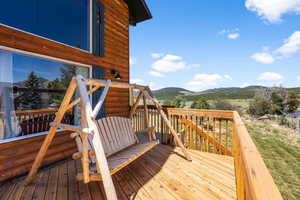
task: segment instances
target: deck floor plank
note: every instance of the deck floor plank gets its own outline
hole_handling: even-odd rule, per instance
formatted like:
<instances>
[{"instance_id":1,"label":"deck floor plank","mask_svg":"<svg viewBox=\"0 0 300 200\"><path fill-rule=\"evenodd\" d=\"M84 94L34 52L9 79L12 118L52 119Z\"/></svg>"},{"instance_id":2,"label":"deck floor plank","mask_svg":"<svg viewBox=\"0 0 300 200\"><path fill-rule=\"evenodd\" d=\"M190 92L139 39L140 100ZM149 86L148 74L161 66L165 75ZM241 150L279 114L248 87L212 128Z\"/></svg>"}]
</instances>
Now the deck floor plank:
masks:
<instances>
[{"instance_id":1,"label":"deck floor plank","mask_svg":"<svg viewBox=\"0 0 300 200\"><path fill-rule=\"evenodd\" d=\"M64 200L68 199L68 168L67 161L63 161L58 167L59 171L58 181L57 194L57 200Z\"/></svg>"},{"instance_id":2,"label":"deck floor plank","mask_svg":"<svg viewBox=\"0 0 300 200\"><path fill-rule=\"evenodd\" d=\"M74 160L70 160L68 163L68 199L71 200L79 200L79 195L78 182L75 177L76 175L77 170L76 167L75 162Z\"/></svg>"},{"instance_id":3,"label":"deck floor plank","mask_svg":"<svg viewBox=\"0 0 300 200\"><path fill-rule=\"evenodd\" d=\"M59 168L57 167L52 167L50 170L49 174L49 178L47 187L45 196L45 200L51 200L56 199L57 192L58 178L59 172Z\"/></svg>"},{"instance_id":4,"label":"deck floor plank","mask_svg":"<svg viewBox=\"0 0 300 200\"><path fill-rule=\"evenodd\" d=\"M24 200L31 200L33 198L34 192L36 188L37 184L29 184L29 186L28 184L22 194L21 199ZM43 169L41 172L37 174L36 179L35 181L39 182L43 176L44 172L45 173Z\"/></svg>"},{"instance_id":5,"label":"deck floor plank","mask_svg":"<svg viewBox=\"0 0 300 200\"><path fill-rule=\"evenodd\" d=\"M0 185L0 197L4 197L7 193L7 192L11 185L10 181L3 184L2 182Z\"/></svg>"},{"instance_id":6,"label":"deck floor plank","mask_svg":"<svg viewBox=\"0 0 300 200\"><path fill-rule=\"evenodd\" d=\"M116 188L117 195L118 199L130 200L126 194L124 190L125 189L121 187L120 183L116 178L116 176L113 176L113 181Z\"/></svg>"},{"instance_id":7,"label":"deck floor plank","mask_svg":"<svg viewBox=\"0 0 300 200\"><path fill-rule=\"evenodd\" d=\"M234 169L234 162L232 157L225 156L192 150L189 150L193 160L192 162L188 161L183 157L183 153L179 149L164 145L159 145L143 156L120 171L113 176L118 198L121 200L167 200L213 200L218 199L231 200L236 199L236 191ZM75 161L68 159L41 169L38 174L33 183L25 187L23 184L25 177L16 178L1 184L0 191L0 199L9 200L13 200L20 199L24 200L35 199L42 200L46 199L61 200L106 200L102 182L93 182L85 184L76 180L76 174L82 171L80 160Z\"/></svg>"},{"instance_id":8,"label":"deck floor plank","mask_svg":"<svg viewBox=\"0 0 300 200\"><path fill-rule=\"evenodd\" d=\"M176 155L171 155L178 159L176 163L172 162L166 162L164 166L169 170L165 170L168 174L168 176L172 176L172 174L176 174L175 179L176 177L177 181L184 180L184 184L189 187L189 191L190 191L195 194L197 199L219 199L220 195L216 194L210 187L210 186L209 182L205 182L204 179L199 180L195 180L195 178L196 174L192 172L195 170L192 168L193 163L189 163L182 165L183 161L184 162L183 158L180 157L175 154ZM157 165L161 165L159 157L164 152L160 152L160 154L155 153L157 154L146 155L149 157L145 158L145 162L147 165L147 162L156 164Z\"/></svg>"},{"instance_id":9,"label":"deck floor plank","mask_svg":"<svg viewBox=\"0 0 300 200\"><path fill-rule=\"evenodd\" d=\"M231 159L231 165L228 165L221 170L216 166L213 167L212 163L206 159L201 159L201 162L197 162L193 165L190 166L194 169L188 172L191 172L195 174L193 175L195 175L202 178L206 178L216 186L215 188L222 189L224 189L224 187L229 189L229 193L234 195L235 196L236 191L235 176L234 169L233 158L229 158ZM197 157L198 156L197 151L195 155L192 150L192 155ZM219 156L219 160L222 159L223 156ZM205 156L208 153L204 153ZM205 165L202 163L206 163ZM202 152L201 155L203 155Z\"/></svg>"},{"instance_id":10,"label":"deck floor plank","mask_svg":"<svg viewBox=\"0 0 300 200\"><path fill-rule=\"evenodd\" d=\"M79 195L81 200L92 200L92 197L89 190L88 184L84 184L81 180L80 182L78 182L79 191ZM75 160L76 172L78 173L82 171L81 162L81 160L77 160L76 162Z\"/></svg>"},{"instance_id":11,"label":"deck floor plank","mask_svg":"<svg viewBox=\"0 0 300 200\"><path fill-rule=\"evenodd\" d=\"M156 199L151 198L150 194L148 194L148 193L139 183L134 177L128 169L129 168L124 168L124 170L122 170L122 172L120 176L125 179L126 182L132 187L136 194L134 195L140 197L141 199L154 200Z\"/></svg>"},{"instance_id":12,"label":"deck floor plank","mask_svg":"<svg viewBox=\"0 0 300 200\"><path fill-rule=\"evenodd\" d=\"M115 176L115 181L113 182L118 182L118 183L122 189L124 193L127 197L127 199L131 199L142 200L139 196L136 195L136 192L134 188L132 188L131 184L126 181L126 178L125 180L123 175L122 177L122 172L117 172L119 173Z\"/></svg>"},{"instance_id":13,"label":"deck floor plank","mask_svg":"<svg viewBox=\"0 0 300 200\"><path fill-rule=\"evenodd\" d=\"M189 185L187 185L176 178L178 176L169 176L169 172L165 171L160 171L162 172L157 173L157 166L152 162L147 162L149 161L143 159L139 164L147 171L152 175L157 177L165 188L171 194L177 199L187 200L192 199L198 199L194 192L190 190Z\"/></svg>"},{"instance_id":14,"label":"deck floor plank","mask_svg":"<svg viewBox=\"0 0 300 200\"><path fill-rule=\"evenodd\" d=\"M228 177L228 175L225 167L223 171L221 169L219 172L219 168L212 168L212 164L206 160L202 158L201 162L195 162L190 163L182 164L181 158L175 155L174 156L173 161L176 161L170 163L172 164L176 163L176 165L183 165L182 166L181 169L182 171L188 174L191 174L191 177L195 178L197 177L201 178L194 182L196 183L200 183L204 181L207 182L206 185L212 185L212 188L219 189L225 189L225 190L229 189L229 193L231 194L236 192L235 187L234 168L230 168L231 172ZM160 149L160 153L164 153L164 149ZM231 158L232 166L233 164L233 159ZM219 187L214 187L214 186L218 186ZM192 154L192 156L196 156L194 155Z\"/></svg>"},{"instance_id":15,"label":"deck floor plank","mask_svg":"<svg viewBox=\"0 0 300 200\"><path fill-rule=\"evenodd\" d=\"M129 169L131 172L136 178L140 183L142 186L146 186L145 188L152 197L152 198L157 199L159 198L164 199L174 200L175 198L174 196L167 191L165 187L161 182L158 177L154 176L154 177L149 173L146 171L135 162L136 163L132 163L131 167Z\"/></svg>"},{"instance_id":16,"label":"deck floor plank","mask_svg":"<svg viewBox=\"0 0 300 200\"><path fill-rule=\"evenodd\" d=\"M166 163L166 166L171 167L167 169L169 170L164 170L165 176L168 177L173 177L177 183L182 181L180 180L184 180L183 186L179 185L178 186L173 188L176 192L182 191L187 191L193 194L195 196L194 197L187 195L185 195L191 199L205 199L203 198L212 199L216 199L213 195L208 193L205 188L206 187L200 186L200 188L196 182L194 181L192 176L187 176L178 165L170 166L171 165ZM145 164L156 167L159 165L159 161L153 161L152 158L146 158L150 160L148 162L148 160L144 162ZM176 176L173 176L170 174L174 174L175 172ZM181 199L186 199L184 198L183 198Z\"/></svg>"},{"instance_id":17,"label":"deck floor plank","mask_svg":"<svg viewBox=\"0 0 300 200\"><path fill-rule=\"evenodd\" d=\"M31 184L36 184L35 190L33 196L32 200L44 200L45 195L47 186L48 185L49 175L49 168L42 170L45 172L42 175L42 177L40 179L36 180L37 182Z\"/></svg>"}]
</instances>

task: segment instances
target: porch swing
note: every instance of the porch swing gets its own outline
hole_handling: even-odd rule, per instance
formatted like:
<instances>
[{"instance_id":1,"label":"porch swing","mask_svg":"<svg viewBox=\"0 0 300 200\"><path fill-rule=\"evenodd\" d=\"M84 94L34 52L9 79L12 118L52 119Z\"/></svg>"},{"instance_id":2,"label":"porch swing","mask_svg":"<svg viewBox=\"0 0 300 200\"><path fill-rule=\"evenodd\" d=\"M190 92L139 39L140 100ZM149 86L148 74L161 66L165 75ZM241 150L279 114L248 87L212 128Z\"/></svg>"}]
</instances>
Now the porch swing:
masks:
<instances>
[{"instance_id":1,"label":"porch swing","mask_svg":"<svg viewBox=\"0 0 300 200\"><path fill-rule=\"evenodd\" d=\"M29 173L26 179L26 184L31 183L40 166L43 159L53 139L58 128L65 130L72 131L71 138L75 139L78 148L78 152L73 154L72 159L81 159L83 173L77 174L77 179L87 183L91 181L103 181L106 196L108 200L116 200L117 196L111 176L134 161L147 152L156 146L160 142L156 139L155 132L155 127L148 127L142 132L148 133L149 141L144 143L140 142L136 134L133 129L131 120L139 104L142 97L144 102L146 124L148 124L148 112L146 98L148 98L153 102L162 118L170 130L177 144L182 150L187 160L192 160L175 131L158 101L152 94L148 87L132 84L92 79L85 79L80 75L73 77L67 90L64 98L48 133ZM103 104L110 87L119 88L135 89L140 91L132 107L130 113L130 118L114 117L107 117L97 120L96 117ZM80 102L80 127L61 123L64 114ZM89 95L101 88L105 87L99 100L93 111ZM75 92L77 87L81 97L71 102L71 100ZM87 86L92 87L88 92Z\"/></svg>"}]
</instances>

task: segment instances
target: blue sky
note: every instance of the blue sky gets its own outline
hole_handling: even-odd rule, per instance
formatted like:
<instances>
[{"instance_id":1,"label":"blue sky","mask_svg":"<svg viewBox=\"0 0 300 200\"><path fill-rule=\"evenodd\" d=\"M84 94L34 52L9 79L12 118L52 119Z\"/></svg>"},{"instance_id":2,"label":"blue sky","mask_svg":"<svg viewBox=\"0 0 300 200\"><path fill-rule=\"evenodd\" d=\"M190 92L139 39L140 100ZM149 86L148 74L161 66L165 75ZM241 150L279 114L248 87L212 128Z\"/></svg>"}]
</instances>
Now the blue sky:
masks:
<instances>
[{"instance_id":1,"label":"blue sky","mask_svg":"<svg viewBox=\"0 0 300 200\"><path fill-rule=\"evenodd\" d=\"M165 87L181 87L197 91L210 88L253 85L263 85L272 86L281 84L285 87L300 87L300 14L300 0L242 0L238 1L218 0L201 1L197 0L190 0L189 3L177 0L153 1L147 0L148 5L153 15L153 19L139 24L135 27L131 27L130 33L131 77L132 82L149 85L154 89Z\"/></svg>"}]
</instances>

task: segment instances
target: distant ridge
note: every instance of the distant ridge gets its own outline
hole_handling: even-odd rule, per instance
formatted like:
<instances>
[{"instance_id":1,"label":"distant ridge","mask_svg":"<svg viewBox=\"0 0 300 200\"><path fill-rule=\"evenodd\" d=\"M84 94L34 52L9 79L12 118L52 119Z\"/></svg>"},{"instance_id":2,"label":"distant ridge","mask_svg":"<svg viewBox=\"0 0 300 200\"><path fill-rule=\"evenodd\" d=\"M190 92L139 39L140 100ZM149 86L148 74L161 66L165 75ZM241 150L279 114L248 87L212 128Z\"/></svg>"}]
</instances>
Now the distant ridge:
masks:
<instances>
[{"instance_id":1,"label":"distant ridge","mask_svg":"<svg viewBox=\"0 0 300 200\"><path fill-rule=\"evenodd\" d=\"M256 91L257 91L268 88L264 86L255 85L251 85L253 86L248 86L243 88L239 87L235 87L219 88L210 89L199 92L194 92L183 88L177 87L168 87L153 91L153 93L158 99L163 100L171 100L177 96L181 95L185 97L187 100L192 101L196 100L200 98L207 99L207 100L220 99L250 99L254 97ZM298 94L300 94L300 87L295 87L297 88L286 88L290 91L294 91Z\"/></svg>"},{"instance_id":2,"label":"distant ridge","mask_svg":"<svg viewBox=\"0 0 300 200\"><path fill-rule=\"evenodd\" d=\"M163 88L158 90L153 91L153 94L159 99L166 99L173 98L179 95L190 95L194 93L194 92L188 90L183 88L177 87L165 87L167 88Z\"/></svg>"}]
</instances>

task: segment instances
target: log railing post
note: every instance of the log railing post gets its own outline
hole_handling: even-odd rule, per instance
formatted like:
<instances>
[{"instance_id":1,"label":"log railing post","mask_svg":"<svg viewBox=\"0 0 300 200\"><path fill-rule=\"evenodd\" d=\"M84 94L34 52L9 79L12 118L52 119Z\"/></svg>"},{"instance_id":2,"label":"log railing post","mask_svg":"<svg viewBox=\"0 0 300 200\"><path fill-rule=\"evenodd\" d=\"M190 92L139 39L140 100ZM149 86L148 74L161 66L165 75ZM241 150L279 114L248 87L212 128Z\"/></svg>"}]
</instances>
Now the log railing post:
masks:
<instances>
[{"instance_id":1,"label":"log railing post","mask_svg":"<svg viewBox=\"0 0 300 200\"><path fill-rule=\"evenodd\" d=\"M144 94L143 96L144 110L144 122L145 128L148 128L149 126L149 114L146 98Z\"/></svg>"},{"instance_id":2,"label":"log railing post","mask_svg":"<svg viewBox=\"0 0 300 200\"><path fill-rule=\"evenodd\" d=\"M160 114L164 120L167 126L170 130L179 147L180 147L184 154L187 160L192 160L190 155L187 150L179 139L176 132L172 126L171 123L162 109L162 108L157 99L151 94L149 94L150 89L146 89L148 90L142 90L143 94L147 96L154 104L158 110Z\"/></svg>"}]
</instances>

